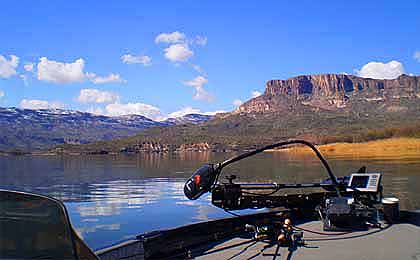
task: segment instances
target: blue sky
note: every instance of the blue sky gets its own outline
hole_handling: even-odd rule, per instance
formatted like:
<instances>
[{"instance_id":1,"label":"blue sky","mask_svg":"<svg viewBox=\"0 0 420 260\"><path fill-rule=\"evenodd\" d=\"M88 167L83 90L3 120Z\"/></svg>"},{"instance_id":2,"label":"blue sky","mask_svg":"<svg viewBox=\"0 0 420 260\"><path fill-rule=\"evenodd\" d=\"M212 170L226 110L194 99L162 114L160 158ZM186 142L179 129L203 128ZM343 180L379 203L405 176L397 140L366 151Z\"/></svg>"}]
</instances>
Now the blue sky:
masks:
<instances>
[{"instance_id":1,"label":"blue sky","mask_svg":"<svg viewBox=\"0 0 420 260\"><path fill-rule=\"evenodd\" d=\"M266 80L283 79L302 74L333 73L347 73L379 78L393 78L402 73L418 75L420 70L420 3L415 1L294 1L212 1L86 1L2 1L0 53L0 106L34 107L61 107L112 115L136 113L159 119L179 110L189 111L212 112L220 110L229 111L258 92L263 92Z\"/></svg>"}]
</instances>

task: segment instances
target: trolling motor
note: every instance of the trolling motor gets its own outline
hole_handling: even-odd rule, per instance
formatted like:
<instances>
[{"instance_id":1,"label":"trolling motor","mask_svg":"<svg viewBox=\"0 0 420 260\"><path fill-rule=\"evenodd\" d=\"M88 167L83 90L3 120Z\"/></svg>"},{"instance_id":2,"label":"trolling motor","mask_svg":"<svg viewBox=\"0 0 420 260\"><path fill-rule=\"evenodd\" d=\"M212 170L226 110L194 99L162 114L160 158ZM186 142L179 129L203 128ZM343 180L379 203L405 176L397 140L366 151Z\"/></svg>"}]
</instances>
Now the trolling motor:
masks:
<instances>
[{"instance_id":1,"label":"trolling motor","mask_svg":"<svg viewBox=\"0 0 420 260\"><path fill-rule=\"evenodd\" d=\"M207 192L212 192L212 204L225 210L233 210L282 207L308 213L316 213L324 223L324 230L334 230L353 229L364 225L368 222L374 222L378 215L378 206L382 198L381 173L366 173L366 167L362 167L358 172L348 176L336 178L327 162L316 147L312 144L303 140L291 140L274 144L236 156L221 163L203 165L185 182L184 193L188 199L195 200ZM294 144L302 144L312 149L323 165L327 172L329 178L321 183L301 183L293 184L259 183L254 184L246 183L234 183L235 175L227 176L228 183L218 183L223 168L230 164L270 149ZM282 195L274 195L281 189L321 188L325 191L318 192Z\"/></svg>"}]
</instances>

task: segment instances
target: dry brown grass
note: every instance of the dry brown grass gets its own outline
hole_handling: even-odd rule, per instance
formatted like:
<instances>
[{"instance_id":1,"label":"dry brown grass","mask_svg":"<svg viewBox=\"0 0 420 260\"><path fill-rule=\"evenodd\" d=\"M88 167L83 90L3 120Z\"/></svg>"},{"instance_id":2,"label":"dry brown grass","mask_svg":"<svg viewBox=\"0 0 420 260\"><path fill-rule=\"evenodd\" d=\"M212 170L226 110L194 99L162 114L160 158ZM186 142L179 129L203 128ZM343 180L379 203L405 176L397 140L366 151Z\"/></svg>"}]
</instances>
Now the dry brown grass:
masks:
<instances>
[{"instance_id":1,"label":"dry brown grass","mask_svg":"<svg viewBox=\"0 0 420 260\"><path fill-rule=\"evenodd\" d=\"M318 146L322 154L333 157L365 158L420 158L420 138L391 138L387 139L358 143L335 143L322 145ZM292 147L290 148L276 151L300 154L312 153L310 149L305 147Z\"/></svg>"}]
</instances>

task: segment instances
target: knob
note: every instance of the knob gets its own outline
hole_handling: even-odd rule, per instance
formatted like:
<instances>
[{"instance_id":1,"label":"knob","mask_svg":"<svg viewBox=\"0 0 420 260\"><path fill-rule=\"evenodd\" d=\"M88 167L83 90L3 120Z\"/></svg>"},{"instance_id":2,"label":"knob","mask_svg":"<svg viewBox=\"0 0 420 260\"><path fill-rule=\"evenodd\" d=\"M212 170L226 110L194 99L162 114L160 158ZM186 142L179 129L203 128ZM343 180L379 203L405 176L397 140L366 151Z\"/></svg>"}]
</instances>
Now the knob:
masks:
<instances>
[{"instance_id":1,"label":"knob","mask_svg":"<svg viewBox=\"0 0 420 260\"><path fill-rule=\"evenodd\" d=\"M229 182L229 184L233 184L233 180L236 179L236 175L230 175L225 177Z\"/></svg>"}]
</instances>

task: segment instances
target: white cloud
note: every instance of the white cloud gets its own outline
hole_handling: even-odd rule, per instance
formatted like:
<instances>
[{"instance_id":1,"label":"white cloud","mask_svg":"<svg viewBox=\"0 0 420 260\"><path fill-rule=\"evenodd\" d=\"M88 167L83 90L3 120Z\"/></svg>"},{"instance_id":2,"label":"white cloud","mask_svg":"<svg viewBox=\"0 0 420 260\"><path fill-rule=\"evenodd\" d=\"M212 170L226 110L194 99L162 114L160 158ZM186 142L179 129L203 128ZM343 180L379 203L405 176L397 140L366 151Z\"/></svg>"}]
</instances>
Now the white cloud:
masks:
<instances>
[{"instance_id":1,"label":"white cloud","mask_svg":"<svg viewBox=\"0 0 420 260\"><path fill-rule=\"evenodd\" d=\"M192 68L196 71L201 74L206 75L206 73L202 67L201 69L201 66L193 64L192 63Z\"/></svg>"},{"instance_id":2,"label":"white cloud","mask_svg":"<svg viewBox=\"0 0 420 260\"><path fill-rule=\"evenodd\" d=\"M196 109L191 107L185 107L177 111L171 113L166 117L170 118L174 118L181 117L188 114L201 114L200 109Z\"/></svg>"},{"instance_id":3,"label":"white cloud","mask_svg":"<svg viewBox=\"0 0 420 260\"><path fill-rule=\"evenodd\" d=\"M115 93L107 91L103 91L96 89L81 89L80 92L79 96L77 97L77 101L81 103L116 103L119 99L119 95Z\"/></svg>"},{"instance_id":4,"label":"white cloud","mask_svg":"<svg viewBox=\"0 0 420 260\"><path fill-rule=\"evenodd\" d=\"M203 86L208 83L208 81L205 77L201 76L197 76L197 77L189 81L187 81L183 82L184 85L193 87L194 89L195 87L195 93L193 97L193 99L198 100L203 100L209 102L213 101L214 99L214 97L209 93L205 90L204 90Z\"/></svg>"},{"instance_id":5,"label":"white cloud","mask_svg":"<svg viewBox=\"0 0 420 260\"><path fill-rule=\"evenodd\" d=\"M163 118L164 117L160 109L154 106L142 103L128 103L124 104L118 103L112 103L114 104L109 104L105 107L107 115L112 116L130 115L131 114L142 115L153 120L159 120Z\"/></svg>"},{"instance_id":6,"label":"white cloud","mask_svg":"<svg viewBox=\"0 0 420 260\"><path fill-rule=\"evenodd\" d=\"M196 36L195 43L198 45L205 46L207 43L207 37L203 36L198 36L200 35Z\"/></svg>"},{"instance_id":7,"label":"white cloud","mask_svg":"<svg viewBox=\"0 0 420 260\"><path fill-rule=\"evenodd\" d=\"M64 108L64 104L63 104L59 102L51 102L43 100L31 100L23 99L20 103L20 107L26 109L60 109Z\"/></svg>"},{"instance_id":8,"label":"white cloud","mask_svg":"<svg viewBox=\"0 0 420 260\"><path fill-rule=\"evenodd\" d=\"M252 91L251 95L253 99L254 98L255 98L261 95L262 95L262 93L258 91Z\"/></svg>"},{"instance_id":9,"label":"white cloud","mask_svg":"<svg viewBox=\"0 0 420 260\"><path fill-rule=\"evenodd\" d=\"M167 114L163 113L159 108L148 104L140 103L130 103L122 104L117 102L117 103L108 104L105 108L105 110L99 107L91 107L86 110L86 112L98 115L115 116L120 116L134 114L138 115L142 115L156 121L161 121L165 120L169 118L174 118L181 117L188 114L214 115L218 113L224 113L227 111L221 110L211 111L207 112L203 112L199 109L194 108L190 107L185 107L177 111Z\"/></svg>"},{"instance_id":10,"label":"white cloud","mask_svg":"<svg viewBox=\"0 0 420 260\"><path fill-rule=\"evenodd\" d=\"M183 42L187 39L186 38L185 34L177 31L170 33L162 33L158 35L155 39L155 43L162 43L160 42L169 43L178 43Z\"/></svg>"},{"instance_id":11,"label":"white cloud","mask_svg":"<svg viewBox=\"0 0 420 260\"><path fill-rule=\"evenodd\" d=\"M383 79L394 79L401 75L405 73L404 69L403 64L397 61L391 61L387 63L377 62L370 62L365 65L359 70L355 70L358 76L366 78Z\"/></svg>"},{"instance_id":12,"label":"white cloud","mask_svg":"<svg viewBox=\"0 0 420 260\"><path fill-rule=\"evenodd\" d=\"M27 63L24 65L24 69L29 72L33 71L34 65L33 63Z\"/></svg>"},{"instance_id":13,"label":"white cloud","mask_svg":"<svg viewBox=\"0 0 420 260\"><path fill-rule=\"evenodd\" d=\"M241 100L237 99L236 98L233 102L233 105L236 107L240 107L238 106L242 105L243 102Z\"/></svg>"},{"instance_id":14,"label":"white cloud","mask_svg":"<svg viewBox=\"0 0 420 260\"><path fill-rule=\"evenodd\" d=\"M420 62L420 51L415 51L414 55L413 53L413 58L419 62Z\"/></svg>"},{"instance_id":15,"label":"white cloud","mask_svg":"<svg viewBox=\"0 0 420 260\"><path fill-rule=\"evenodd\" d=\"M122 59L123 63L130 64L142 64L145 66L147 66L151 64L151 59L150 57L145 55L143 56L137 56L129 54L125 54L121 56L121 61Z\"/></svg>"},{"instance_id":16,"label":"white cloud","mask_svg":"<svg viewBox=\"0 0 420 260\"><path fill-rule=\"evenodd\" d=\"M37 66L38 79L44 81L62 84L68 83L79 82L83 81L85 78L85 73L83 72L84 68L84 60L80 58L72 63L66 63L49 60L45 57L41 57L39 62Z\"/></svg>"},{"instance_id":17,"label":"white cloud","mask_svg":"<svg viewBox=\"0 0 420 260\"><path fill-rule=\"evenodd\" d=\"M72 63L67 63L50 60L46 57L42 57L37 65L37 69L38 79L44 81L61 84L80 82L82 82L86 79L89 79L92 83L97 84L101 84L114 82L119 83L125 83L126 81L119 76L121 75L112 73L107 76L99 76L94 73L84 72L84 68L85 62L81 57Z\"/></svg>"},{"instance_id":18,"label":"white cloud","mask_svg":"<svg viewBox=\"0 0 420 260\"><path fill-rule=\"evenodd\" d=\"M189 107L185 107L179 110L168 114L165 119L168 118L175 118L184 116L190 114L195 114L210 115L214 115L218 113L224 113L227 111L221 110L214 111L208 112L201 112L201 110L196 108Z\"/></svg>"},{"instance_id":19,"label":"white cloud","mask_svg":"<svg viewBox=\"0 0 420 260\"><path fill-rule=\"evenodd\" d=\"M0 91L0 99L4 97L5 96L5 92L1 90Z\"/></svg>"},{"instance_id":20,"label":"white cloud","mask_svg":"<svg viewBox=\"0 0 420 260\"><path fill-rule=\"evenodd\" d=\"M219 113L226 113L226 111L224 110L215 110L217 111L213 111L201 113L199 114L210 115L215 115Z\"/></svg>"},{"instance_id":21,"label":"white cloud","mask_svg":"<svg viewBox=\"0 0 420 260\"><path fill-rule=\"evenodd\" d=\"M126 80L122 79L120 75L118 74L111 73L107 76L103 77L104 76L99 76L94 73L86 73L86 76L92 83L97 84L116 83L126 83Z\"/></svg>"},{"instance_id":22,"label":"white cloud","mask_svg":"<svg viewBox=\"0 0 420 260\"><path fill-rule=\"evenodd\" d=\"M5 56L0 55L0 77L3 78L8 78L17 74L16 69L19 63L19 59L18 57L14 55L10 55L10 60L7 60Z\"/></svg>"},{"instance_id":23,"label":"white cloud","mask_svg":"<svg viewBox=\"0 0 420 260\"><path fill-rule=\"evenodd\" d=\"M20 74L19 76L22 80L25 86L28 86L29 84L27 75L23 74Z\"/></svg>"},{"instance_id":24,"label":"white cloud","mask_svg":"<svg viewBox=\"0 0 420 260\"><path fill-rule=\"evenodd\" d=\"M104 110L102 108L96 107L91 107L87 109L86 112L97 115L104 115Z\"/></svg>"},{"instance_id":25,"label":"white cloud","mask_svg":"<svg viewBox=\"0 0 420 260\"><path fill-rule=\"evenodd\" d=\"M190 57L194 55L194 51L190 50L187 44L174 44L169 46L169 47L164 49L165 55L164 53L165 58L166 58L172 62L183 62L187 61Z\"/></svg>"}]
</instances>

